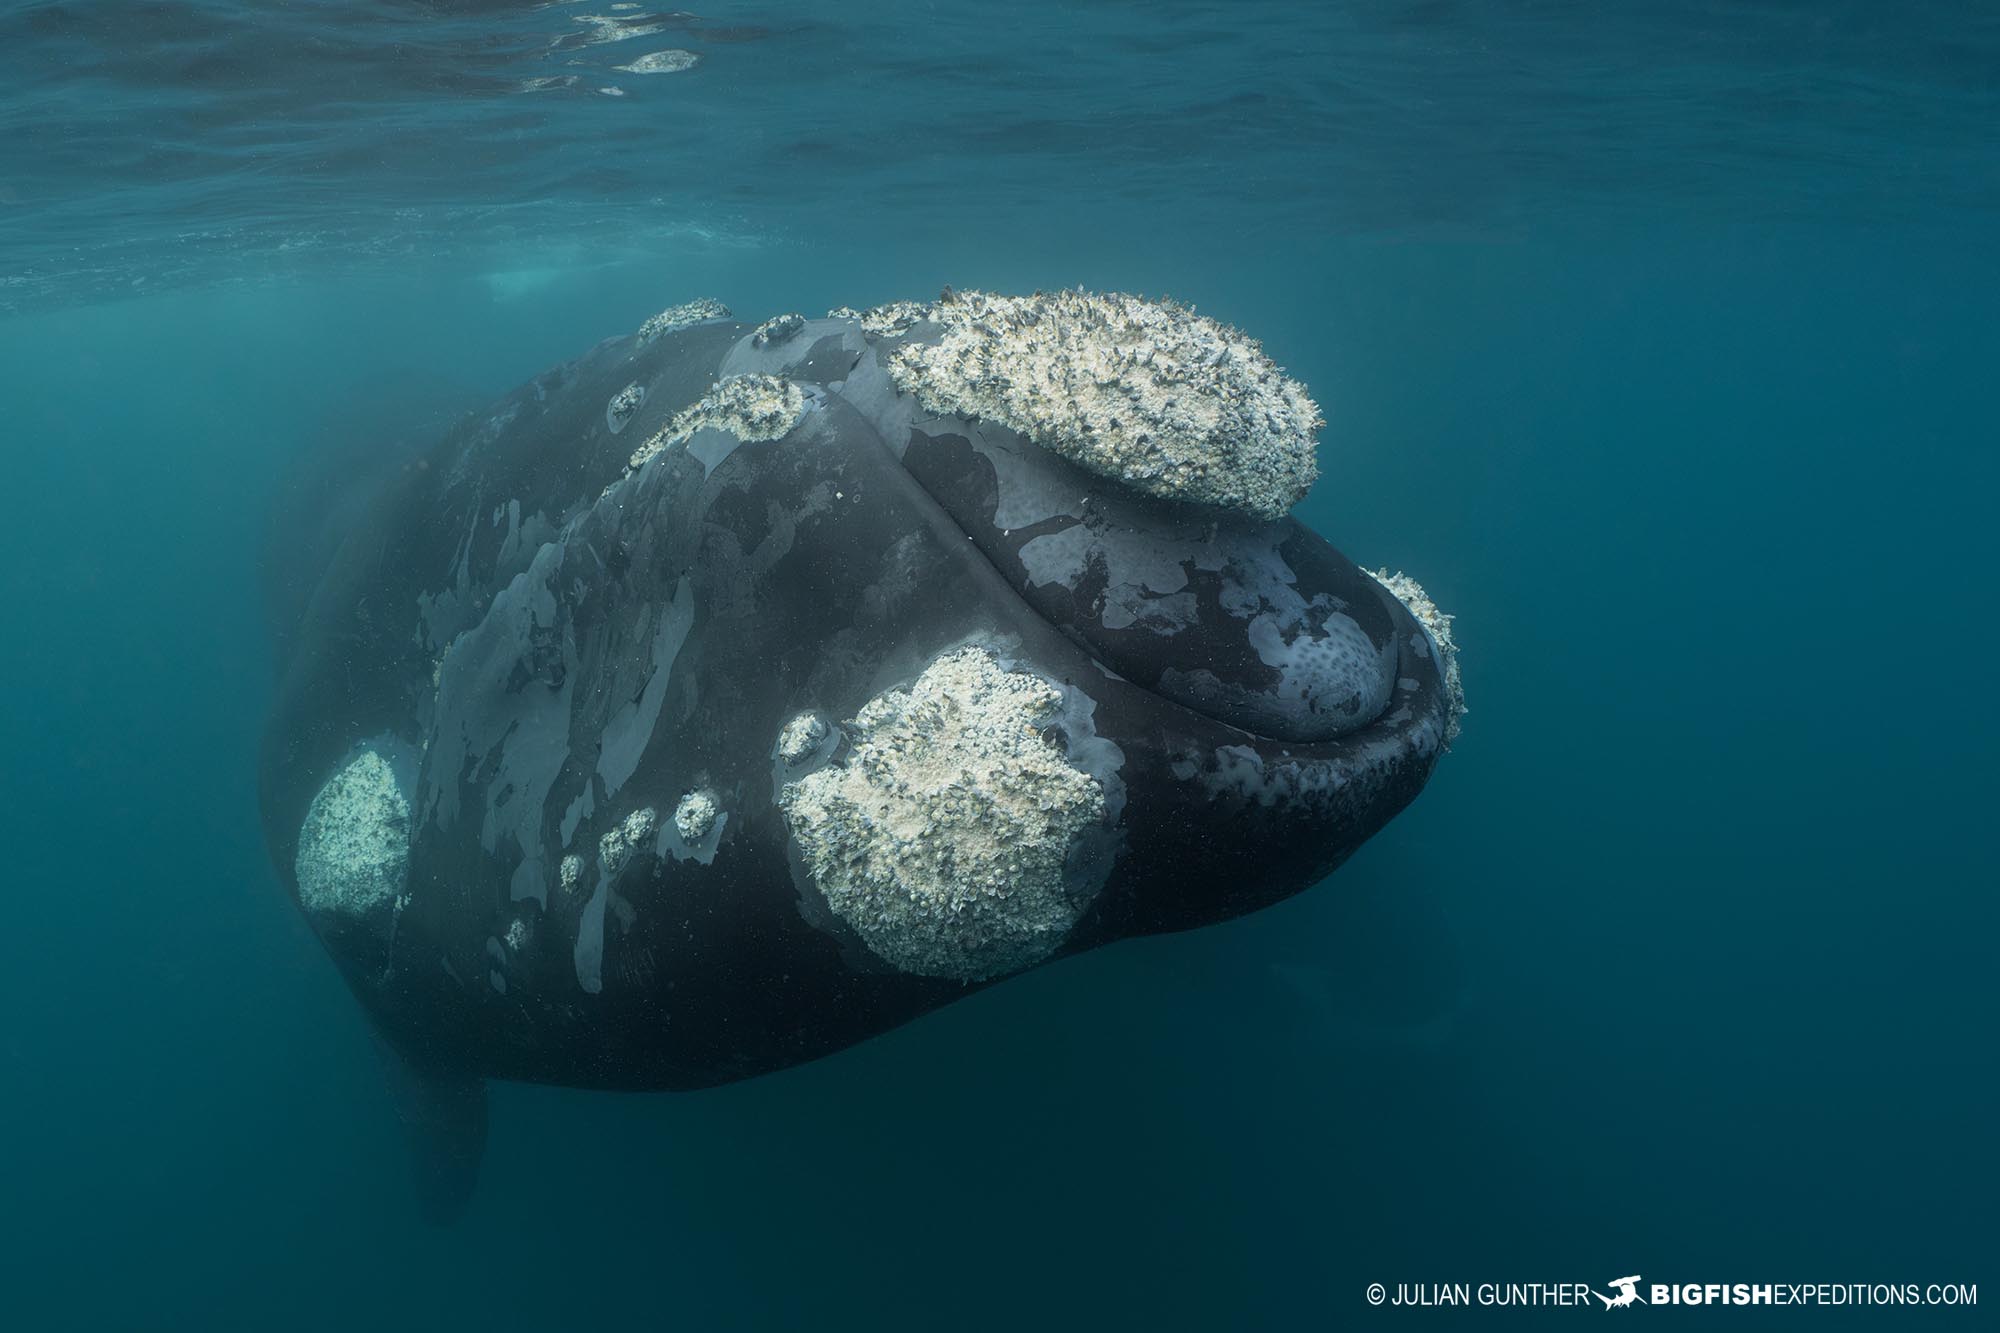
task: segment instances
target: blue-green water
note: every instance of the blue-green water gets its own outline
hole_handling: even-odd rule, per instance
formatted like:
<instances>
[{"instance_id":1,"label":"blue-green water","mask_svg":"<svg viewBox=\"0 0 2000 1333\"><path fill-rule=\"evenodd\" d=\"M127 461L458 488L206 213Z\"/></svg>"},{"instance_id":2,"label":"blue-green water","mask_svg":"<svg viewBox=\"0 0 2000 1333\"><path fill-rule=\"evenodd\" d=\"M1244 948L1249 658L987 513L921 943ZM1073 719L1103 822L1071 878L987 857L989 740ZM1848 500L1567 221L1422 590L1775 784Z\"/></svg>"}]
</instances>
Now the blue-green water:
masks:
<instances>
[{"instance_id":1,"label":"blue-green water","mask_svg":"<svg viewBox=\"0 0 2000 1333\"><path fill-rule=\"evenodd\" d=\"M1994 669L2000 341L2000 31L1987 5L1418 6L737 5L614 43L574 5L16 5L1 19L0 436L11 498L0 653L6 948L0 954L0 1327L1435 1328L1582 1319L1575 1311L1371 1309L1368 1282L1979 1282L1998 1301ZM1249 330L1326 405L1321 481L1300 514L1361 563L1409 569L1458 617L1472 715L1427 793L1332 881L1252 920L1063 961L804 1069L696 1095L622 1096L500 1085L480 1192L455 1229L424 1227L362 1018L268 867L255 818L254 756L269 679L259 575L271 496L307 461L479 403L674 301L713 294L747 317L931 294L945 283L1010 291L1073 284L1176 295ZM1587 1317L1975 1328L1977 1309L1597 1313ZM701 55L692 70L641 76L614 68L665 47Z\"/></svg>"}]
</instances>

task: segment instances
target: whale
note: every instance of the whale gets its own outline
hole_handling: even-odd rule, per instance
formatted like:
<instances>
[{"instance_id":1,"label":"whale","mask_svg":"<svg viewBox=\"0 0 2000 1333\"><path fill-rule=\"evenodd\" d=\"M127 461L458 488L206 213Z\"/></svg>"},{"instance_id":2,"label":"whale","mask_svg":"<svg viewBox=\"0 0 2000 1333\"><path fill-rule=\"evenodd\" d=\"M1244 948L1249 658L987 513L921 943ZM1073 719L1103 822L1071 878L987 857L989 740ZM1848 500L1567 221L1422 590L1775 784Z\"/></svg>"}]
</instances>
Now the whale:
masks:
<instances>
[{"instance_id":1,"label":"whale","mask_svg":"<svg viewBox=\"0 0 2000 1333\"><path fill-rule=\"evenodd\" d=\"M291 529L315 560L277 631L277 679L258 763L262 824L276 874L365 1013L406 1127L423 1213L447 1221L471 1200L486 1134L486 1083L498 1079L602 1089L687 1090L753 1077L829 1055L1016 974L1117 941L1211 924L1263 908L1322 881L1418 795L1456 735L1464 705L1451 623L1412 578L1359 566L1289 513L1316 481L1320 409L1246 334L1173 302L1078 290L1015 296L974 292L746 322L712 299L680 303L463 419L339 507L331 538Z\"/></svg>"}]
</instances>

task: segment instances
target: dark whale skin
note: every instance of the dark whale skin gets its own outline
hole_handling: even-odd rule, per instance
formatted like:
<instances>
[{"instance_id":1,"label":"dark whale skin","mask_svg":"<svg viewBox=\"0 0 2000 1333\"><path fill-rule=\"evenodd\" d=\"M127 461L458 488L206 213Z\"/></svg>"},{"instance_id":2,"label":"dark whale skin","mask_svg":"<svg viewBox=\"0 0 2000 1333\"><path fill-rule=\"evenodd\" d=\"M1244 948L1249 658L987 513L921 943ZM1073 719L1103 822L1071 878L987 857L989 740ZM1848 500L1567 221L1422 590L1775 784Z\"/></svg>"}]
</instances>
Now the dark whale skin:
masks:
<instances>
[{"instance_id":1,"label":"dark whale skin","mask_svg":"<svg viewBox=\"0 0 2000 1333\"><path fill-rule=\"evenodd\" d=\"M361 744L408 756L408 880L390 918L306 914L395 1057L450 1096L409 1115L431 1137L485 1077L614 1089L688 1089L732 1081L817 1058L921 1015L996 979L911 974L876 955L816 891L777 798L794 773L774 749L787 721L809 710L837 726L950 651L971 644L1060 688L1074 705L1052 743L1115 747L1122 798L1102 829L1108 869L1052 959L1132 936L1193 928L1259 909L1322 880L1419 793L1442 751L1453 716L1436 644L1399 600L1306 527L1125 494L992 423L929 416L888 383L875 339L848 319L809 322L780 346L753 347L749 325L715 319L652 338L612 338L464 423L384 483L341 542L287 644L261 758L262 818L275 866L296 895L301 829L330 774ZM1101 560L1073 587L1034 582L1019 554L1027 540L1111 513L1111 526L1264 543L1383 655L1386 699L1325 740L1262 736L1160 692L1162 670L1206 669L1230 688L1264 689L1271 673L1242 646L1242 623L1219 610L1214 574L1189 567L1195 618L1177 633L1105 622ZM780 373L806 391L804 417L778 440L668 449L635 470L627 459L722 375ZM1007 469L1019 466L1077 493L1080 514L1007 531L994 521ZM691 845L670 826L678 801L711 792L723 815L718 831ZM662 830L616 868L602 841L637 811L652 810ZM631 383L645 387L644 404L615 430L606 405ZM564 857L585 867L566 887Z\"/></svg>"}]
</instances>

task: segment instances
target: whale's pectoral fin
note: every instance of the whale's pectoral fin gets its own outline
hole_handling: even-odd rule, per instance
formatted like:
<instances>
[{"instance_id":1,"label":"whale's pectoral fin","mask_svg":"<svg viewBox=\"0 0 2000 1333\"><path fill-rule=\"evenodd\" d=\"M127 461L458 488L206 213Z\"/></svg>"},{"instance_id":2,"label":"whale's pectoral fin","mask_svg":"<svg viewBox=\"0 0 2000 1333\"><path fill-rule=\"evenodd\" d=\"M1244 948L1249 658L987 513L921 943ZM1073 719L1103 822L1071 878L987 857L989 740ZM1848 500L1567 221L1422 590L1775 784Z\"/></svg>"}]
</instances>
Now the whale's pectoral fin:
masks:
<instances>
[{"instance_id":1,"label":"whale's pectoral fin","mask_svg":"<svg viewBox=\"0 0 2000 1333\"><path fill-rule=\"evenodd\" d=\"M385 1042L377 1041L389 1089L407 1136L411 1157L412 1178L420 1211L428 1222L449 1225L463 1213L475 1190L487 1132L487 1094L482 1079L418 1069Z\"/></svg>"}]
</instances>

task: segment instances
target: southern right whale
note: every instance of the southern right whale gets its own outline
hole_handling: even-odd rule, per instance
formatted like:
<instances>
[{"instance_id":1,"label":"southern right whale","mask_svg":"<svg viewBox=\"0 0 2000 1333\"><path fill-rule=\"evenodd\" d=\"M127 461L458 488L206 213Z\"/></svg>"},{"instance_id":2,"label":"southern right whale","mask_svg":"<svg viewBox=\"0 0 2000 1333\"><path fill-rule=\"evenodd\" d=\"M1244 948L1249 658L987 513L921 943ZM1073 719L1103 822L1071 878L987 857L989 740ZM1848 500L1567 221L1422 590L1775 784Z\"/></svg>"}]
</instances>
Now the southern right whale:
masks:
<instances>
[{"instance_id":1,"label":"southern right whale","mask_svg":"<svg viewBox=\"0 0 2000 1333\"><path fill-rule=\"evenodd\" d=\"M462 1207L476 1175L490 1077L605 1088L693 1088L752 1076L830 1053L1030 967L1123 938L1208 924L1265 906L1321 880L1419 793L1463 712L1449 621L1409 578L1365 571L1287 513L1314 480L1318 408L1246 335L1172 303L1081 291L1014 297L948 292L938 300L741 323L713 301L676 307L527 384L401 467L357 510L281 639L280 682L260 761L263 820L275 866L381 1036L433 1215Z\"/></svg>"}]
</instances>

